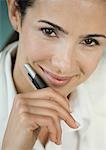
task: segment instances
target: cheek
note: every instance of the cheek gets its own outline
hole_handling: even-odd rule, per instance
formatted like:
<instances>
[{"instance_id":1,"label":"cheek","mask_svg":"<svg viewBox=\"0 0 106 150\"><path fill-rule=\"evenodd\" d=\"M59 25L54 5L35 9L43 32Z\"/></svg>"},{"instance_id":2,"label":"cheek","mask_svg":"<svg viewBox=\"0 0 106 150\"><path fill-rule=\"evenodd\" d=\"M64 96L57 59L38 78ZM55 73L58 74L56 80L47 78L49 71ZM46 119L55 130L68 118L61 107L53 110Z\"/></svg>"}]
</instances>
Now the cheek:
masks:
<instances>
[{"instance_id":1,"label":"cheek","mask_svg":"<svg viewBox=\"0 0 106 150\"><path fill-rule=\"evenodd\" d=\"M40 36L36 33L35 35L34 31L25 26L22 31L20 38L21 43L21 47L24 59L29 59L31 61L40 61L45 59L49 59L47 58L50 57L52 48L53 47L44 40L38 37Z\"/></svg>"},{"instance_id":2,"label":"cheek","mask_svg":"<svg viewBox=\"0 0 106 150\"><path fill-rule=\"evenodd\" d=\"M41 61L47 59L48 59L49 55L49 53L47 47L44 46L40 43L36 41L36 43L32 44L30 44L30 51L28 51L28 53L27 57L31 59L33 61Z\"/></svg>"},{"instance_id":3,"label":"cheek","mask_svg":"<svg viewBox=\"0 0 106 150\"><path fill-rule=\"evenodd\" d=\"M84 56L81 60L80 64L81 62L81 69L83 72L85 76L85 78L89 77L94 71L96 68L100 60L102 55L102 51L101 50L97 52L92 52L85 55Z\"/></svg>"},{"instance_id":4,"label":"cheek","mask_svg":"<svg viewBox=\"0 0 106 150\"><path fill-rule=\"evenodd\" d=\"M35 40L35 38L31 38L25 41L25 44L24 49L26 46L26 50L24 51L25 55L26 56L28 60L32 61L36 61L37 62L38 61L42 61L46 59L46 60L50 58L52 54L51 53L52 47L49 47L51 46L41 40L36 38Z\"/></svg>"}]
</instances>

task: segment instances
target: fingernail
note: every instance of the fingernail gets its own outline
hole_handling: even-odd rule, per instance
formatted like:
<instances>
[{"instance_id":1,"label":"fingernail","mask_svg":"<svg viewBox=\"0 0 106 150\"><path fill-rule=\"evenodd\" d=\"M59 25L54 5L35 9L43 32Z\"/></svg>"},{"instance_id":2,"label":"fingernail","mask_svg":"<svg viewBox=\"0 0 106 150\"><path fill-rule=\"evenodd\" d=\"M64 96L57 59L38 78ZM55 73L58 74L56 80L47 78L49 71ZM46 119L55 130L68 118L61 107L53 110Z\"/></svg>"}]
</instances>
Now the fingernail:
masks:
<instances>
[{"instance_id":1,"label":"fingernail","mask_svg":"<svg viewBox=\"0 0 106 150\"><path fill-rule=\"evenodd\" d=\"M58 145L62 144L61 143L61 139L62 138L58 137Z\"/></svg>"},{"instance_id":2,"label":"fingernail","mask_svg":"<svg viewBox=\"0 0 106 150\"><path fill-rule=\"evenodd\" d=\"M55 143L58 145L62 144L61 143L61 140L59 140Z\"/></svg>"},{"instance_id":3,"label":"fingernail","mask_svg":"<svg viewBox=\"0 0 106 150\"><path fill-rule=\"evenodd\" d=\"M51 134L50 138L52 142L55 142L53 143L57 144L57 140L58 141L56 136L52 134Z\"/></svg>"},{"instance_id":4,"label":"fingernail","mask_svg":"<svg viewBox=\"0 0 106 150\"><path fill-rule=\"evenodd\" d=\"M76 121L75 123L77 128L81 125Z\"/></svg>"},{"instance_id":5,"label":"fingernail","mask_svg":"<svg viewBox=\"0 0 106 150\"><path fill-rule=\"evenodd\" d=\"M58 144L58 139L57 134L55 138L55 143Z\"/></svg>"}]
</instances>

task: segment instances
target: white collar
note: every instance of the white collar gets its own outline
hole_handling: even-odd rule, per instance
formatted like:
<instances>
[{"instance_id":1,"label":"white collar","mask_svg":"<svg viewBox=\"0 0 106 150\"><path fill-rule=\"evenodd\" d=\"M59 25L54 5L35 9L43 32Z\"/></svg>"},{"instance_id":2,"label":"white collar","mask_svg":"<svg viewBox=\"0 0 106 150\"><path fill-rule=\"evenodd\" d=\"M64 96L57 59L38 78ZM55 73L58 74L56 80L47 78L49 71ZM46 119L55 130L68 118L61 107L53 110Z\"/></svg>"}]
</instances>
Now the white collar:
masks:
<instances>
[{"instance_id":1,"label":"white collar","mask_svg":"<svg viewBox=\"0 0 106 150\"><path fill-rule=\"evenodd\" d=\"M16 91L13 80L12 75L12 54L16 51L17 45L19 43L15 42L14 45L13 43L10 49L7 53L5 61L5 72L6 76L7 88L8 104L8 116L10 114L12 107L15 95L16 95Z\"/></svg>"}]
</instances>

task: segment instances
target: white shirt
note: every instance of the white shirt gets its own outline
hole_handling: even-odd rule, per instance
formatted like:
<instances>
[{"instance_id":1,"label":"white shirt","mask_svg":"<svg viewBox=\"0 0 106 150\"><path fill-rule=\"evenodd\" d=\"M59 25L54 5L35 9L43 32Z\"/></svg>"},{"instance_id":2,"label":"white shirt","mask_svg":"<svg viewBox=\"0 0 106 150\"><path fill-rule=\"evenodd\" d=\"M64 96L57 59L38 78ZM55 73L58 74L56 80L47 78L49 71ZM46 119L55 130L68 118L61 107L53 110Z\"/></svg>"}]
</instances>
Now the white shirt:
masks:
<instances>
[{"instance_id":1,"label":"white shirt","mask_svg":"<svg viewBox=\"0 0 106 150\"><path fill-rule=\"evenodd\" d=\"M79 122L80 126L78 129L73 129L69 127L68 126L64 121L61 121L62 131L62 143L61 145L57 145L54 143L50 141L46 144L45 150L106 150L106 145L105 141L106 137L106 108L105 110L106 102L106 81L105 77L106 73L106 54L104 54L104 56L98 66L96 70L89 80L79 86L76 91L72 94L71 98L70 105L73 109L73 113L71 115ZM14 43L8 47L6 49L2 54L0 60L0 146L2 145L2 141L5 130L8 120L9 115L12 108L12 106L16 92L12 78L11 67L11 61L13 53L14 53L17 46L17 42L15 43ZM39 139L38 139L35 144L33 149L36 150L44 150L44 148Z\"/></svg>"}]
</instances>

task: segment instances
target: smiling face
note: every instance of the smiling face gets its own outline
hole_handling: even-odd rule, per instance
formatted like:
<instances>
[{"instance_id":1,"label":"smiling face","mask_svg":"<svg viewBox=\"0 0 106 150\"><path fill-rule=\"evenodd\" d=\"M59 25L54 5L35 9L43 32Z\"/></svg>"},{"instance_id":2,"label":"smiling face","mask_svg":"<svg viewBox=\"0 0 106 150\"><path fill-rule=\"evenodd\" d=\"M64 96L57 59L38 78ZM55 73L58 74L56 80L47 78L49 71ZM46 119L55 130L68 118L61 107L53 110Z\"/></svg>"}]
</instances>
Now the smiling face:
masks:
<instances>
[{"instance_id":1,"label":"smiling face","mask_svg":"<svg viewBox=\"0 0 106 150\"><path fill-rule=\"evenodd\" d=\"M105 17L106 15L106 6L102 2L90 0L86 1L86 0L42 0L38 0L35 2L35 6L28 8L26 15L21 26L18 19L18 30L20 37L16 63L14 71L14 78L16 79L17 74L23 75L20 78L18 75L18 83L22 86L21 80L26 80L27 76L26 75L23 67L24 63L29 63L42 77L48 84L50 86L64 95L68 95L75 87L87 79L95 69L101 57L103 50L106 45L106 21Z\"/></svg>"}]
</instances>

